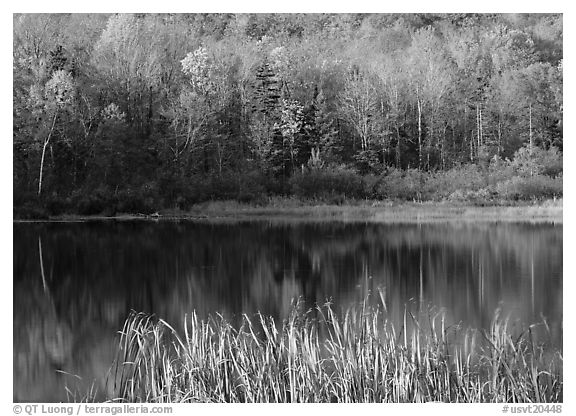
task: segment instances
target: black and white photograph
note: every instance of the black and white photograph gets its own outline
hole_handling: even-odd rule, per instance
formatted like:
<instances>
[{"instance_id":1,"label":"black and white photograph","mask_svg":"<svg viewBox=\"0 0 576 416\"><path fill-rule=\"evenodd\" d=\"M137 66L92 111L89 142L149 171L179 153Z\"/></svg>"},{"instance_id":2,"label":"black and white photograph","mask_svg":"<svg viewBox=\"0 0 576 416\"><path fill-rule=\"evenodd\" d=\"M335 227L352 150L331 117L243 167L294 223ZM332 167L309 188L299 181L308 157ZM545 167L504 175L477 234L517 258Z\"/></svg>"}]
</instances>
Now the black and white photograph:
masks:
<instances>
[{"instance_id":1,"label":"black and white photograph","mask_svg":"<svg viewBox=\"0 0 576 416\"><path fill-rule=\"evenodd\" d=\"M524 13L517 3L517 13L406 13L272 12L12 13L12 148L5 162L12 167L12 253L12 358L12 403L6 414L85 414L111 411L90 405L183 404L194 413L194 403L497 403L494 413L562 413L564 379L563 294L563 13ZM172 413L159 406L156 413Z\"/></svg>"}]
</instances>

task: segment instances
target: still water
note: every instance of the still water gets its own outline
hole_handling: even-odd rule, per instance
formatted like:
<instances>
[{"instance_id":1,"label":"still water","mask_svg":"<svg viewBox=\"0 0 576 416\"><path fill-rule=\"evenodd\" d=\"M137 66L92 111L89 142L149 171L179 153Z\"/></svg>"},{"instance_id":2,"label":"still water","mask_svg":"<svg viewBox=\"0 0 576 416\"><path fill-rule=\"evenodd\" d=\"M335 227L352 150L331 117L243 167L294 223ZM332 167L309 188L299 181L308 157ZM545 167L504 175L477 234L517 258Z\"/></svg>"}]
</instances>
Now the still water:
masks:
<instances>
[{"instance_id":1,"label":"still water","mask_svg":"<svg viewBox=\"0 0 576 416\"><path fill-rule=\"evenodd\" d=\"M520 327L546 320L551 342L560 348L562 343L562 225L519 223L374 224L326 222L275 222L263 221L212 223L202 222L164 222L14 223L14 295L13 342L14 400L42 402L80 400L91 388L101 400L106 392L104 381L113 359L120 329L131 310L153 313L178 328L185 314L194 310L202 317L218 312L234 321L243 313L252 314L259 311L281 320L289 313L292 299L301 297L310 305L331 299L337 307L345 307L380 289L384 296L390 319L400 321L405 308L444 311L448 321L479 329L488 327L498 307Z\"/></svg>"}]
</instances>

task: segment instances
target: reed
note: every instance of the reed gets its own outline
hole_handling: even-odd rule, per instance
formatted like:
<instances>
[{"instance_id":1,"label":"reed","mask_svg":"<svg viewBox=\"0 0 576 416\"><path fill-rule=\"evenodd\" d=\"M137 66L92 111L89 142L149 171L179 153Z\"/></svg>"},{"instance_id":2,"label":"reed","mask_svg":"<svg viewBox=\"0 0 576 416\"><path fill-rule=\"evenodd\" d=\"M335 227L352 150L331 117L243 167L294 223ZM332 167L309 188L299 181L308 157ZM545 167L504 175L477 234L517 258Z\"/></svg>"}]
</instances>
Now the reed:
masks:
<instances>
[{"instance_id":1,"label":"reed","mask_svg":"<svg viewBox=\"0 0 576 416\"><path fill-rule=\"evenodd\" d=\"M186 317L183 331L178 332L166 322L140 313L132 313L123 328L118 355L111 377L113 399L134 402L478 402L563 402L562 352L537 345L531 327L514 337L508 321L497 312L488 331L447 327L442 314L430 315L425 325L407 311L402 324L397 327L387 320L383 307L371 305L366 301L338 314L329 303L310 310L304 310L301 302L296 304L287 319L281 323L260 314L255 317L243 316L240 328L235 328L219 314L202 321L194 312Z\"/></svg>"}]
</instances>

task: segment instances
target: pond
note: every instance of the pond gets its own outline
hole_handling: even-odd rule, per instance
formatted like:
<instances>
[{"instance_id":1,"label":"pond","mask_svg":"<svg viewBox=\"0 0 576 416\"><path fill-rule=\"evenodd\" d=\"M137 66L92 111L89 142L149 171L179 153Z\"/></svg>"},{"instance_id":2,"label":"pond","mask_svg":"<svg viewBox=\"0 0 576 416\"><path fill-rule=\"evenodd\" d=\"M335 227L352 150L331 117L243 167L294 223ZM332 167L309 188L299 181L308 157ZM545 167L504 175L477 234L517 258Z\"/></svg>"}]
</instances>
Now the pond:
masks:
<instances>
[{"instance_id":1,"label":"pond","mask_svg":"<svg viewBox=\"0 0 576 416\"><path fill-rule=\"evenodd\" d=\"M448 322L479 329L488 328L497 308L519 327L546 321L549 342L557 348L562 347L562 224L452 222L429 224L390 224L331 222L302 222L259 220L222 222L168 221L132 221L69 223L14 223L14 293L13 344L14 400L42 402L80 400L91 389L99 392L95 397L103 399L106 391L104 383L118 344L118 333L131 310L152 313L177 327L182 323L184 315L194 310L203 318L218 312L236 323L244 312L249 315L260 312L281 321L289 313L293 299L301 298L307 305L322 304L329 300L343 308L379 291L383 294L389 319L400 322L406 308L422 312L443 311Z\"/></svg>"}]
</instances>

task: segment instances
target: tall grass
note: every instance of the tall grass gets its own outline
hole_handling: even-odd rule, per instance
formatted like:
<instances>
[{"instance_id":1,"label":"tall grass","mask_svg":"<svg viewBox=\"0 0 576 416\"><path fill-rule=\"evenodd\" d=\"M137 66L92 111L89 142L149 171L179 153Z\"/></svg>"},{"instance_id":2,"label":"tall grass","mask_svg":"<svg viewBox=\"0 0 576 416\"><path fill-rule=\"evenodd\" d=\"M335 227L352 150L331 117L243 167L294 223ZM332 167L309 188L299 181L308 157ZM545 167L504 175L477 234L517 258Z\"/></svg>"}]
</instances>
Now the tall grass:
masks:
<instances>
[{"instance_id":1,"label":"tall grass","mask_svg":"<svg viewBox=\"0 0 576 416\"><path fill-rule=\"evenodd\" d=\"M132 314L123 328L119 353L111 381L115 398L132 402L446 402L562 402L562 353L546 351L536 343L531 328L517 336L512 336L508 321L496 313L488 332L469 329L447 328L442 315L430 316L425 325L408 312L404 313L404 321L398 328L386 319L386 313L379 307L371 306L366 301L338 315L329 304L306 311L298 303L282 325L269 318L258 314L254 319L244 315L239 328L235 328L219 314L203 321L194 313L185 319L184 330L180 335L167 323L139 313Z\"/></svg>"}]
</instances>

